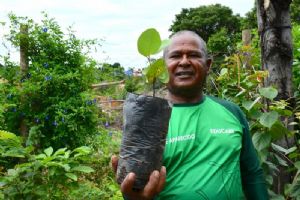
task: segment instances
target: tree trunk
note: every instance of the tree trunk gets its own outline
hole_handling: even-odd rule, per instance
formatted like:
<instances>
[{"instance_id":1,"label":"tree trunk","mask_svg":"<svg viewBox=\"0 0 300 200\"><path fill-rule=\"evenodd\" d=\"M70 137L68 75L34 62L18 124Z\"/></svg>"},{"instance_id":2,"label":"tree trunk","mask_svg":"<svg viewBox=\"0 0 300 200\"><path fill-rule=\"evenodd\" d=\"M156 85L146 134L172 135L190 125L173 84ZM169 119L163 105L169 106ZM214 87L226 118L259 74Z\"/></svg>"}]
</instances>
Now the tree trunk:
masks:
<instances>
[{"instance_id":1,"label":"tree trunk","mask_svg":"<svg viewBox=\"0 0 300 200\"><path fill-rule=\"evenodd\" d=\"M292 65L293 59L291 27L291 23L289 9L292 0L257 0L257 9L258 29L260 36L262 69L268 71L269 75L266 80L265 85L268 86L274 86L278 91L278 95L276 99L290 100L292 96ZM273 191L279 194L283 194L284 188L286 184L291 182L290 174L285 170L287 168L279 167L280 173L273 177L274 180L273 185ZM275 143L283 147L289 148L290 143L287 138L287 137Z\"/></svg>"},{"instance_id":2,"label":"tree trunk","mask_svg":"<svg viewBox=\"0 0 300 200\"><path fill-rule=\"evenodd\" d=\"M262 67L264 70L268 70L269 74L268 79L267 77L266 85L270 85L275 86L278 90L278 99L289 99L292 95L292 63L293 59L292 46L291 23L289 9L290 4L292 0L257 0L258 6L257 8L258 28L260 36L261 45L262 61Z\"/></svg>"}]
</instances>

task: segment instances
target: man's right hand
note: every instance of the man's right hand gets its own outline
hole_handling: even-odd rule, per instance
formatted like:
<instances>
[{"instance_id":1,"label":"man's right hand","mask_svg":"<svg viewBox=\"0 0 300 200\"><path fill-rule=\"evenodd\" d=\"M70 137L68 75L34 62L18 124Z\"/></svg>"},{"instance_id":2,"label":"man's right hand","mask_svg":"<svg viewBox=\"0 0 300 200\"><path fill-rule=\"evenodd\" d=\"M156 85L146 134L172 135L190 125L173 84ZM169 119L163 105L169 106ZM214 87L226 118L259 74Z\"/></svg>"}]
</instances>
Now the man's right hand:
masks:
<instances>
[{"instance_id":1,"label":"man's right hand","mask_svg":"<svg viewBox=\"0 0 300 200\"><path fill-rule=\"evenodd\" d=\"M163 166L160 171L160 172L156 170L151 173L148 183L146 185L143 190L137 191L136 191L132 189L134 184L135 178L135 174L131 172L127 175L121 185L121 191L125 197L129 198L129 200L148 200L152 199L163 190L164 185L166 180L166 168ZM118 157L116 156L112 156L111 161L112 167L115 173L116 173L118 164Z\"/></svg>"}]
</instances>

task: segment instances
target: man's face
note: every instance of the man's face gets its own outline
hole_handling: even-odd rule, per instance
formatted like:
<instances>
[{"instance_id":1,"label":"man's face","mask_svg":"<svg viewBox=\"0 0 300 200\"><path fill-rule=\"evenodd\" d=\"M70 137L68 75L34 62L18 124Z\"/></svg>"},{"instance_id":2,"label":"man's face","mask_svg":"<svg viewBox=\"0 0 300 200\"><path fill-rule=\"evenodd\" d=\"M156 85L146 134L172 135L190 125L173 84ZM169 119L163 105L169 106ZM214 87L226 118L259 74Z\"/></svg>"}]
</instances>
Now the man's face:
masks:
<instances>
[{"instance_id":1,"label":"man's face","mask_svg":"<svg viewBox=\"0 0 300 200\"><path fill-rule=\"evenodd\" d=\"M168 87L171 93L179 95L186 95L184 96L195 95L192 93L199 93L202 89L211 64L211 60L204 57L204 56L201 50L201 44L199 38L193 35L188 33L184 33L173 38L165 56L165 59L169 74L169 80Z\"/></svg>"}]
</instances>

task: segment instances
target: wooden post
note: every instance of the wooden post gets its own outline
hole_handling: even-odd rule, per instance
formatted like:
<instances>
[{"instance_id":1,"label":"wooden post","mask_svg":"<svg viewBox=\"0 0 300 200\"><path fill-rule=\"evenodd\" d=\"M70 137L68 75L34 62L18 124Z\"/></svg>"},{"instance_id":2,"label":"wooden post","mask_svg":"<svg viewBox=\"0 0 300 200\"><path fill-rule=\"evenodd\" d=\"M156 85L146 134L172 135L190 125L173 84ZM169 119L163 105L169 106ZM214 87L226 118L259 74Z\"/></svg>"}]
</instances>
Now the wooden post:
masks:
<instances>
[{"instance_id":1,"label":"wooden post","mask_svg":"<svg viewBox=\"0 0 300 200\"><path fill-rule=\"evenodd\" d=\"M251 30L250 29L246 29L242 31L242 37L243 45L245 46L249 46L251 43Z\"/></svg>"},{"instance_id":2,"label":"wooden post","mask_svg":"<svg viewBox=\"0 0 300 200\"><path fill-rule=\"evenodd\" d=\"M28 71L28 26L23 24L21 24L20 27L20 66L22 77L23 80L24 76L25 78ZM24 116L22 116L20 124L20 132L23 137L27 137L28 135L28 128L26 125L25 119ZM24 102L24 97L21 97L21 102Z\"/></svg>"},{"instance_id":3,"label":"wooden post","mask_svg":"<svg viewBox=\"0 0 300 200\"><path fill-rule=\"evenodd\" d=\"M243 46L250 46L251 44L251 30L249 29L247 29L242 31L242 38ZM251 67L251 62L250 64L251 58L251 52L247 51L245 51L244 53L243 51L244 61L243 66L246 66L247 69L250 69Z\"/></svg>"}]
</instances>

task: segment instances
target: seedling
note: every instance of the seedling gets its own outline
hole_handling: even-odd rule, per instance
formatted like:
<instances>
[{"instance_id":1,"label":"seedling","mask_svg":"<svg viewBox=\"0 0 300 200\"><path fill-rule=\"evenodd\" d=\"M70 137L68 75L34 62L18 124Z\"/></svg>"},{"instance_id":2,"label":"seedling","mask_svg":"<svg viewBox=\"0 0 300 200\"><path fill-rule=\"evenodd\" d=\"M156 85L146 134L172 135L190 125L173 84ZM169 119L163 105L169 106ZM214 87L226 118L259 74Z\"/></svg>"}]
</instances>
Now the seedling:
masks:
<instances>
[{"instance_id":1,"label":"seedling","mask_svg":"<svg viewBox=\"0 0 300 200\"><path fill-rule=\"evenodd\" d=\"M137 45L139 53L147 58L148 63L148 67L145 68L143 72L146 78L146 83L151 84L152 84L153 94L154 97L155 95L155 85L158 80L162 83L166 84L169 80L168 72L163 58L155 59L154 60L151 56L155 55L162 51L166 46L168 46L170 41L167 39L163 40L162 41L159 33L156 29L152 28L150 28L141 33L141 34L138 39Z\"/></svg>"}]
</instances>

